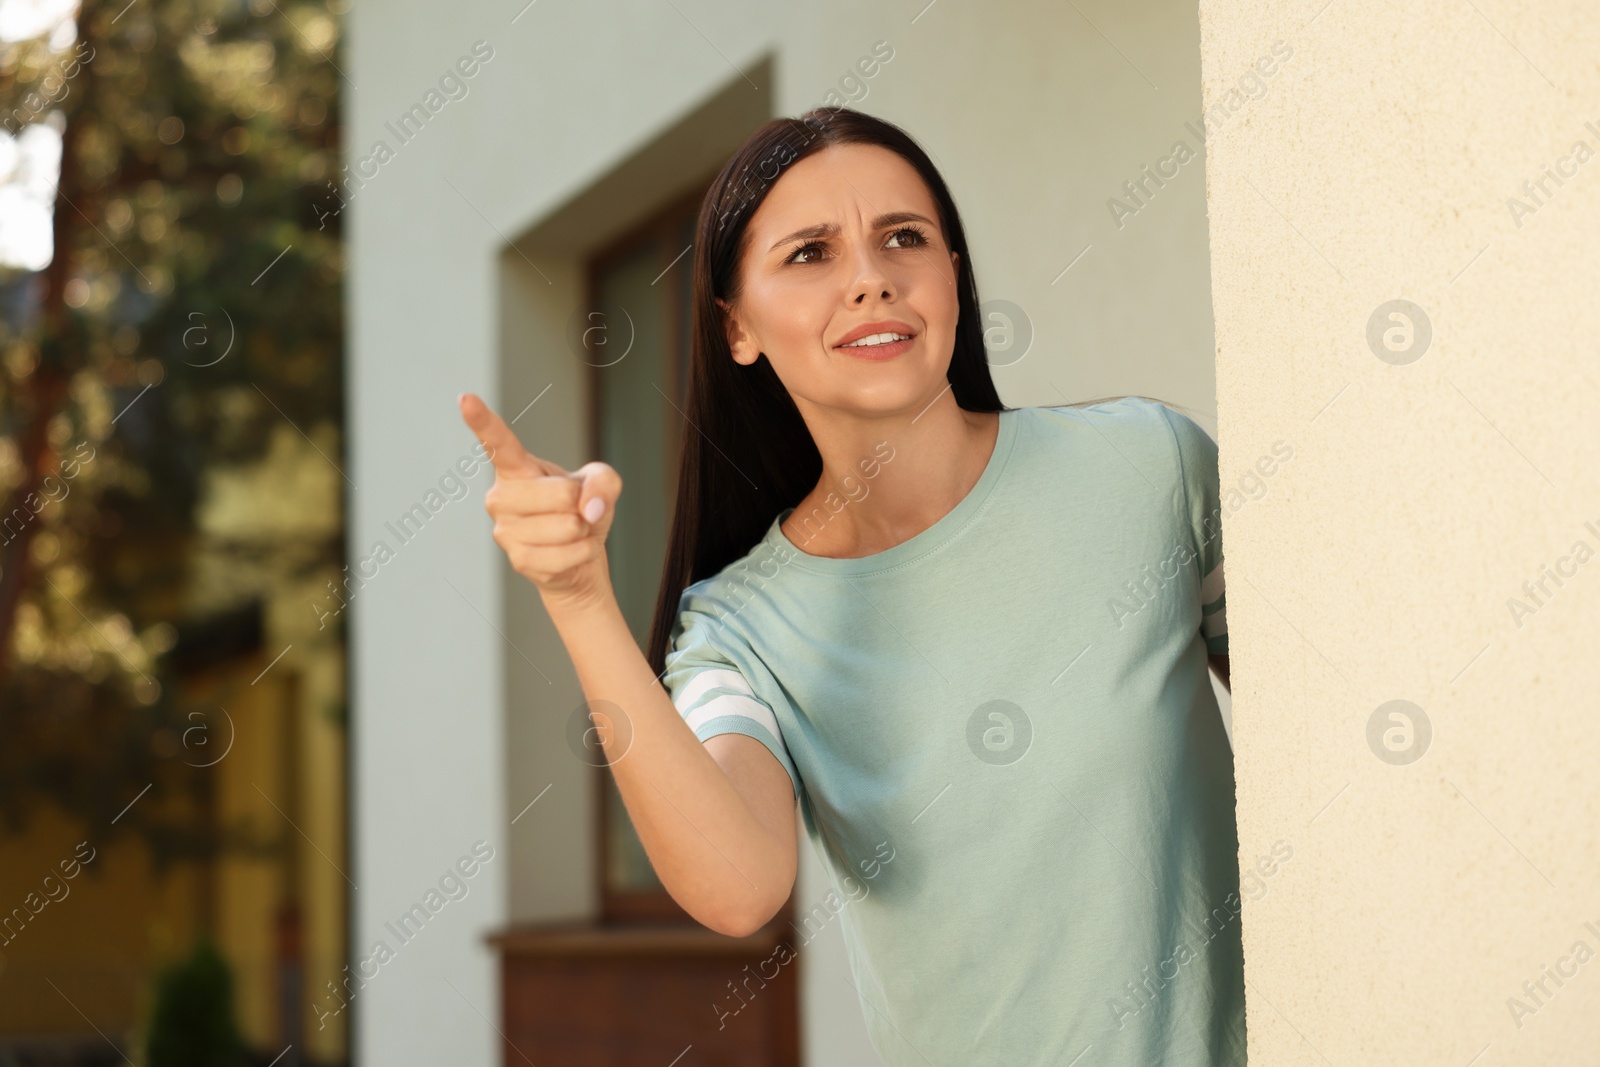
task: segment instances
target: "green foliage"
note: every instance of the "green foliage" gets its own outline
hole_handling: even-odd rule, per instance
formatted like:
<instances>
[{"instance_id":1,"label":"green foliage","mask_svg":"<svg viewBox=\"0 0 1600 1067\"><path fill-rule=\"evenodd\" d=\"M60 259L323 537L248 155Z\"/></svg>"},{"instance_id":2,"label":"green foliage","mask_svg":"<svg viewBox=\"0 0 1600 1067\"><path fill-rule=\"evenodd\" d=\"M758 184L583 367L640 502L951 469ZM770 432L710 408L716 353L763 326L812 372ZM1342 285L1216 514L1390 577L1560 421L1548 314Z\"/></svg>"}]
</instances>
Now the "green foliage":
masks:
<instances>
[{"instance_id":1,"label":"green foliage","mask_svg":"<svg viewBox=\"0 0 1600 1067\"><path fill-rule=\"evenodd\" d=\"M241 1067L245 1062L245 1048L233 1015L233 978L229 966L208 940L200 939L188 959L165 970L158 978L147 1030L146 1067Z\"/></svg>"},{"instance_id":2,"label":"green foliage","mask_svg":"<svg viewBox=\"0 0 1600 1067\"><path fill-rule=\"evenodd\" d=\"M342 1L175 0L133 5L88 1L78 19L79 42L66 53L51 53L40 40L0 46L0 118L66 121L53 265L42 272L0 271L0 522L46 474L71 490L29 520L30 534L0 548L0 733L0 823L23 826L39 799L48 799L109 834L141 833L159 857L197 854L209 846L205 830L161 823L159 798L183 791L188 771L172 738L184 736L191 709L179 706L170 652L184 619L248 600L287 578L341 566L337 522L328 536L263 538L230 546L205 542L196 511L209 473L258 461L285 422L314 440L338 439L343 406L340 218L319 216L340 169L338 111ZM95 453L74 478L62 479L63 462L83 443ZM109 820L151 781L155 791L112 827ZM219 562L197 578L194 560L204 551ZM46 443L34 461L28 454L29 434ZM85 57L67 76L62 55ZM4 584L21 584L9 604Z\"/></svg>"}]
</instances>

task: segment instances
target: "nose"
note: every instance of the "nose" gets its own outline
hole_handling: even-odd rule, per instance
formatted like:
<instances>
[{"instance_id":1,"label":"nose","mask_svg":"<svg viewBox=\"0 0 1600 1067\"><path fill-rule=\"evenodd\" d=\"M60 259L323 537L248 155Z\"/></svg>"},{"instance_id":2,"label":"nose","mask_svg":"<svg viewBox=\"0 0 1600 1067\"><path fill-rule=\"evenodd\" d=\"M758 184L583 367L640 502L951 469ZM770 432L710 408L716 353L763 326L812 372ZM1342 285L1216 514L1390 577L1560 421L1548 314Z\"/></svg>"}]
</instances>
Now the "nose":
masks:
<instances>
[{"instance_id":1,"label":"nose","mask_svg":"<svg viewBox=\"0 0 1600 1067\"><path fill-rule=\"evenodd\" d=\"M864 303L870 295L876 294L880 299L891 300L894 296L894 286L883 266L880 258L876 256L870 246L864 244L857 254L858 271L852 283L851 294L851 302L858 305Z\"/></svg>"}]
</instances>

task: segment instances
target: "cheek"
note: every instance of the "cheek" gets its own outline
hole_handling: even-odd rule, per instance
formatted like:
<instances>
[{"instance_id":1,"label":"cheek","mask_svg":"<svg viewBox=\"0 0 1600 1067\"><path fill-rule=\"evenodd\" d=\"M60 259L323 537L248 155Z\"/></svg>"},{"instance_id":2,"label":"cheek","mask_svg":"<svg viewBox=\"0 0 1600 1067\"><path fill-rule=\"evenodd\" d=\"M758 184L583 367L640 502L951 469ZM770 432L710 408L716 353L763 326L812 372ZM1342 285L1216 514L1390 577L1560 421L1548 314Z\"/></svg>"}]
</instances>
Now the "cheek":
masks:
<instances>
[{"instance_id":1,"label":"cheek","mask_svg":"<svg viewBox=\"0 0 1600 1067\"><path fill-rule=\"evenodd\" d=\"M770 359L775 349L781 358L789 354L806 356L823 349L835 311L840 307L842 298L835 288L819 277L809 281L801 281L770 286L760 294L758 331Z\"/></svg>"},{"instance_id":2,"label":"cheek","mask_svg":"<svg viewBox=\"0 0 1600 1067\"><path fill-rule=\"evenodd\" d=\"M954 339L960 311L955 282L957 277L953 268L946 273L926 272L915 279L915 285L909 292L908 301L926 324L928 332L946 339Z\"/></svg>"},{"instance_id":3,"label":"cheek","mask_svg":"<svg viewBox=\"0 0 1600 1067\"><path fill-rule=\"evenodd\" d=\"M784 351L807 357L819 352L826 354L826 345L833 311L837 304L834 298L821 294L797 294L787 302L778 318L777 342Z\"/></svg>"}]
</instances>

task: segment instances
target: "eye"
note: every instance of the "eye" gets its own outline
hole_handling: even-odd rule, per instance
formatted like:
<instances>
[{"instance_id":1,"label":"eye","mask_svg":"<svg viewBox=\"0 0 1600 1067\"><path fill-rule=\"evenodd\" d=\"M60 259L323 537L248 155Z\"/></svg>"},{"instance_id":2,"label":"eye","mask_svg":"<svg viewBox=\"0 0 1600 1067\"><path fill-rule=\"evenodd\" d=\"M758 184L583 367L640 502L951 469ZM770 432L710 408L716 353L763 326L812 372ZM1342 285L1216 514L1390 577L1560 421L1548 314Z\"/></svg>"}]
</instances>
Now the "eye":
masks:
<instances>
[{"instance_id":1,"label":"eye","mask_svg":"<svg viewBox=\"0 0 1600 1067\"><path fill-rule=\"evenodd\" d=\"M798 259L796 258L809 251L815 251L820 254L825 251L824 246L817 241L810 241L796 247L784 262L789 263L813 263L819 261Z\"/></svg>"},{"instance_id":2,"label":"eye","mask_svg":"<svg viewBox=\"0 0 1600 1067\"><path fill-rule=\"evenodd\" d=\"M914 248L926 246L928 242L926 234L920 228L913 226L905 226L893 231L892 238L901 242L893 247L906 248ZM909 234L909 239L905 236Z\"/></svg>"}]
</instances>

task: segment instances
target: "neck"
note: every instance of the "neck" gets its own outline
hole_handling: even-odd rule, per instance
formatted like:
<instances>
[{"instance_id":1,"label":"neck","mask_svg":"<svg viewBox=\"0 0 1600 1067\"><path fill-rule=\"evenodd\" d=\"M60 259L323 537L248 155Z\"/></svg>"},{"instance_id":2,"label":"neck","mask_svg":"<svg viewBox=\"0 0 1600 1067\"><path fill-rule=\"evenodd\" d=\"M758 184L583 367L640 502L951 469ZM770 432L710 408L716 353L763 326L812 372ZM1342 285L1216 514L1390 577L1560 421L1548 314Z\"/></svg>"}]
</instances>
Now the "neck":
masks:
<instances>
[{"instance_id":1,"label":"neck","mask_svg":"<svg viewBox=\"0 0 1600 1067\"><path fill-rule=\"evenodd\" d=\"M998 414L961 410L947 388L934 401L916 409L872 416L837 409L801 408L822 459L823 471L818 483L783 524L784 534L807 554L836 558L853 558L885 551L928 529L966 497L983 473L998 439Z\"/></svg>"}]
</instances>

